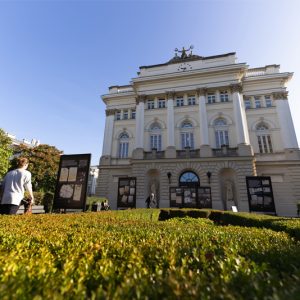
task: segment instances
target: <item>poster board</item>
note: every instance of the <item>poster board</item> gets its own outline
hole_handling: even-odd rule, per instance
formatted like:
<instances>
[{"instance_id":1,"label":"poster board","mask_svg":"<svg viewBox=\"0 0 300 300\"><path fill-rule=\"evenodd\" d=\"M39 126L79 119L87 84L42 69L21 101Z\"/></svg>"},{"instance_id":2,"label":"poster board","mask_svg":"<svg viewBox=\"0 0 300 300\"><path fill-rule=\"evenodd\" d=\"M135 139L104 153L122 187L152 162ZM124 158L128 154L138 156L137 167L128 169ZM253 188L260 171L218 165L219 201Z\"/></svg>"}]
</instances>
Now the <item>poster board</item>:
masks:
<instances>
[{"instance_id":1,"label":"poster board","mask_svg":"<svg viewBox=\"0 0 300 300\"><path fill-rule=\"evenodd\" d=\"M118 187L118 207L123 208L135 208L136 206L136 177L127 177L123 178L119 178Z\"/></svg>"},{"instance_id":2,"label":"poster board","mask_svg":"<svg viewBox=\"0 0 300 300\"><path fill-rule=\"evenodd\" d=\"M91 154L76 154L72 155L61 155L60 160L59 168L56 185L54 201L53 205L53 209L85 209L87 188L89 172L90 168Z\"/></svg>"},{"instance_id":3,"label":"poster board","mask_svg":"<svg viewBox=\"0 0 300 300\"><path fill-rule=\"evenodd\" d=\"M169 191L170 203L170 207L179 207L184 208L182 207L193 208L212 208L211 192L211 188L209 187L170 187Z\"/></svg>"},{"instance_id":4,"label":"poster board","mask_svg":"<svg viewBox=\"0 0 300 300\"><path fill-rule=\"evenodd\" d=\"M188 188L184 187L182 188L183 192L183 203L184 207L196 208L197 206L197 201L196 188Z\"/></svg>"},{"instance_id":5,"label":"poster board","mask_svg":"<svg viewBox=\"0 0 300 300\"><path fill-rule=\"evenodd\" d=\"M246 178L249 207L250 212L254 211L257 212L263 212L272 213L276 214L276 212L272 188L271 177L267 176L248 176Z\"/></svg>"},{"instance_id":6,"label":"poster board","mask_svg":"<svg viewBox=\"0 0 300 300\"><path fill-rule=\"evenodd\" d=\"M211 190L211 188L209 187L199 187L198 190L198 196L199 208L212 208Z\"/></svg>"},{"instance_id":7,"label":"poster board","mask_svg":"<svg viewBox=\"0 0 300 300\"><path fill-rule=\"evenodd\" d=\"M182 202L183 192L182 188L178 187L170 187L169 191L170 201L170 207L182 207Z\"/></svg>"}]
</instances>

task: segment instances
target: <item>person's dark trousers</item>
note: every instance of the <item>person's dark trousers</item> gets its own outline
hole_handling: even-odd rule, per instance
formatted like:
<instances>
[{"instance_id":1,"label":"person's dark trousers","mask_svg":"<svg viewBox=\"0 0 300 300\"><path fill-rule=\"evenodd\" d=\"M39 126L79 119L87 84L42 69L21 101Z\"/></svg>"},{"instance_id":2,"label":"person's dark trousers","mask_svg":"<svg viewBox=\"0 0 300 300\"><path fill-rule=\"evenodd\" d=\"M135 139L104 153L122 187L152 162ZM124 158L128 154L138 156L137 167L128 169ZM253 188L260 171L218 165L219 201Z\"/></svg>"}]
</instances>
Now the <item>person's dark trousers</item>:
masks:
<instances>
[{"instance_id":1,"label":"person's dark trousers","mask_svg":"<svg viewBox=\"0 0 300 300\"><path fill-rule=\"evenodd\" d=\"M11 215L12 215L16 214L19 208L19 206L18 205L8 204L1 204L0 207L0 214Z\"/></svg>"}]
</instances>

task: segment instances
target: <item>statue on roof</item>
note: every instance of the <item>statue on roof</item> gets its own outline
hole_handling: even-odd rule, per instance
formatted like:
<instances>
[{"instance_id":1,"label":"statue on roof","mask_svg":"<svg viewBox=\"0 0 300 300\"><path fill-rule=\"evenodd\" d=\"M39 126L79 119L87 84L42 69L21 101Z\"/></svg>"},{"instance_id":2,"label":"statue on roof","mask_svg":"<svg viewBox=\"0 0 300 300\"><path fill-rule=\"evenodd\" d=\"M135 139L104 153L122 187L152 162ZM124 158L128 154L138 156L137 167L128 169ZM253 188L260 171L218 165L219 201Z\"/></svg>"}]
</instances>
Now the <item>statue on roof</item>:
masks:
<instances>
[{"instance_id":1,"label":"statue on roof","mask_svg":"<svg viewBox=\"0 0 300 300\"><path fill-rule=\"evenodd\" d=\"M175 55L177 58L177 52L180 53L181 53L181 54L180 58L183 59L185 59L192 56L192 51L193 48L195 48L191 45L188 49L186 49L183 47L182 46L182 50L178 50L178 48L175 49ZM187 54L188 50L189 51L191 51L189 54L188 56Z\"/></svg>"}]
</instances>

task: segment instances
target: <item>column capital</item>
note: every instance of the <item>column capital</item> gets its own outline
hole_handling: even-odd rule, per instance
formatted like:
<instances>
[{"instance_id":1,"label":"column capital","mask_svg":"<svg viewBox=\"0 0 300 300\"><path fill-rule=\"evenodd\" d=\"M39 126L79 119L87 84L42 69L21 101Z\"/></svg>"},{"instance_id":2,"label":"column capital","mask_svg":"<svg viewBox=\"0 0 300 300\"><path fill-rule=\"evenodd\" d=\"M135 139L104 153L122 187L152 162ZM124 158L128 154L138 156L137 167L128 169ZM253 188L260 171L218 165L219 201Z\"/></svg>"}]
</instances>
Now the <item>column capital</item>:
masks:
<instances>
[{"instance_id":1,"label":"column capital","mask_svg":"<svg viewBox=\"0 0 300 300\"><path fill-rule=\"evenodd\" d=\"M145 103L146 101L147 96L145 95L137 95L136 98L136 104L139 104L141 102Z\"/></svg>"},{"instance_id":2,"label":"column capital","mask_svg":"<svg viewBox=\"0 0 300 300\"><path fill-rule=\"evenodd\" d=\"M174 100L176 96L176 92L174 91L166 91L165 94L166 92L167 100L169 99L173 99Z\"/></svg>"},{"instance_id":3,"label":"column capital","mask_svg":"<svg viewBox=\"0 0 300 300\"><path fill-rule=\"evenodd\" d=\"M109 116L114 115L117 111L117 109L106 109L105 113L106 111L106 116Z\"/></svg>"},{"instance_id":4,"label":"column capital","mask_svg":"<svg viewBox=\"0 0 300 300\"><path fill-rule=\"evenodd\" d=\"M276 92L272 93L273 99L276 100L287 100L288 98L288 92L284 91L286 92Z\"/></svg>"},{"instance_id":5,"label":"column capital","mask_svg":"<svg viewBox=\"0 0 300 300\"><path fill-rule=\"evenodd\" d=\"M196 93L198 97L201 96L205 96L207 92L207 88L198 88L197 90L196 88Z\"/></svg>"},{"instance_id":6,"label":"column capital","mask_svg":"<svg viewBox=\"0 0 300 300\"><path fill-rule=\"evenodd\" d=\"M239 84L231 84L230 86L230 90L232 93L237 92L241 93L243 89L242 84L238 83Z\"/></svg>"}]
</instances>

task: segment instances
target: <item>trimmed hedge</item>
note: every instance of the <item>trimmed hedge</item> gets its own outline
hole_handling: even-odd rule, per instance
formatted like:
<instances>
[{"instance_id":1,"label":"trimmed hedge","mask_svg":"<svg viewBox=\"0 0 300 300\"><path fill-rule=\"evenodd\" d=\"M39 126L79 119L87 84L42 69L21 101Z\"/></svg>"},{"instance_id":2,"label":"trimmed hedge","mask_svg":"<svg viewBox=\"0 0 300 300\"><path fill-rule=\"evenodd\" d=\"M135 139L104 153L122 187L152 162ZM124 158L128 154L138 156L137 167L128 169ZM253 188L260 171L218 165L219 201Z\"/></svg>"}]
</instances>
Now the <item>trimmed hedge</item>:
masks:
<instances>
[{"instance_id":1,"label":"trimmed hedge","mask_svg":"<svg viewBox=\"0 0 300 300\"><path fill-rule=\"evenodd\" d=\"M283 231L287 233L298 240L300 240L300 218L286 218L273 216L263 215L252 213L236 213L224 211L218 211L214 210L210 212L209 218L218 224L223 225L231 225L249 227L263 228L267 228L276 231Z\"/></svg>"},{"instance_id":2,"label":"trimmed hedge","mask_svg":"<svg viewBox=\"0 0 300 300\"><path fill-rule=\"evenodd\" d=\"M182 218L186 217L197 218L208 218L211 212L210 210L204 209L161 209L159 215L159 220L162 221L168 220L174 218Z\"/></svg>"},{"instance_id":3,"label":"trimmed hedge","mask_svg":"<svg viewBox=\"0 0 300 300\"><path fill-rule=\"evenodd\" d=\"M263 229L228 226L216 226L210 219L174 218L163 223L154 220L159 210L135 210L59 215L42 215L0 216L0 291L1 299L115 299L179 299L243 299L247 300L270 299L284 300L289 299L297 299L300 294L300 258L299 243L292 239L286 233Z\"/></svg>"}]
</instances>

